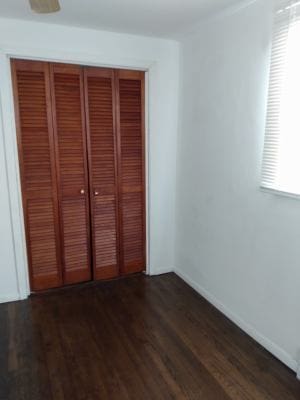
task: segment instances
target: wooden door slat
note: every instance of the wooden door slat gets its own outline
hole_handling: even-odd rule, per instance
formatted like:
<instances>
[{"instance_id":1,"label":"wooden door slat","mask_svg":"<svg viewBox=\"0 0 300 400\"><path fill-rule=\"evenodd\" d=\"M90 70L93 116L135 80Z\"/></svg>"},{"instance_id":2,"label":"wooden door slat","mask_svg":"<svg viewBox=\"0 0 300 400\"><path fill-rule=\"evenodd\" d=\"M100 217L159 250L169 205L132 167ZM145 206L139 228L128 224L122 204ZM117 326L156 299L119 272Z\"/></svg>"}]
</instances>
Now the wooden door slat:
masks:
<instances>
[{"instance_id":1,"label":"wooden door slat","mask_svg":"<svg viewBox=\"0 0 300 400\"><path fill-rule=\"evenodd\" d=\"M83 85L83 72L80 66L60 64L50 64L52 88L53 116L56 145L57 168L59 179L59 195L60 215L63 249L63 275L64 283L69 284L91 280L90 235L87 157L86 150L86 140Z\"/></svg>"},{"instance_id":2,"label":"wooden door slat","mask_svg":"<svg viewBox=\"0 0 300 400\"><path fill-rule=\"evenodd\" d=\"M55 153L53 141L53 130L51 112L49 72L48 63L16 60L12 60L12 70L15 108L19 155L26 236L31 290L35 291L60 286L62 281L60 246L56 182Z\"/></svg>"},{"instance_id":3,"label":"wooden door slat","mask_svg":"<svg viewBox=\"0 0 300 400\"><path fill-rule=\"evenodd\" d=\"M116 75L117 82L118 116L119 160L119 175L120 207L122 254L122 273L126 274L143 271L146 267L145 244L145 177L144 154L144 73L137 71L117 70Z\"/></svg>"},{"instance_id":4,"label":"wooden door slat","mask_svg":"<svg viewBox=\"0 0 300 400\"><path fill-rule=\"evenodd\" d=\"M91 203L93 250L94 274L94 279L106 279L115 277L119 275L118 214L117 179L115 129L114 121L115 117L114 112L114 91L113 70L97 68L85 68L85 97L88 139L89 164L91 195Z\"/></svg>"}]
</instances>

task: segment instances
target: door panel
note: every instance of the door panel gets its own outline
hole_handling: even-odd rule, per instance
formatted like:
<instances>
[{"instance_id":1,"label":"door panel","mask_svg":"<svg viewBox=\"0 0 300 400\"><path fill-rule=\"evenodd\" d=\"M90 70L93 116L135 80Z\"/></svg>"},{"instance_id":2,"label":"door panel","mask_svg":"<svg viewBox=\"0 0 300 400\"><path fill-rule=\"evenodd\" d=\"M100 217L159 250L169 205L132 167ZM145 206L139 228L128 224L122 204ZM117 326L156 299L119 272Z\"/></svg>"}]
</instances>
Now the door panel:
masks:
<instances>
[{"instance_id":1,"label":"door panel","mask_svg":"<svg viewBox=\"0 0 300 400\"><path fill-rule=\"evenodd\" d=\"M114 119L114 101L113 70L97 68L85 68L85 97L88 139L89 166L90 176L93 249L94 275L94 279L104 279L116 277L119 273L118 260L118 215L117 211L118 207L116 167L116 149Z\"/></svg>"},{"instance_id":2,"label":"door panel","mask_svg":"<svg viewBox=\"0 0 300 400\"><path fill-rule=\"evenodd\" d=\"M40 290L89 280L114 278L121 274L138 272L145 269L145 224L144 139L144 72L85 67L64 64L14 60L12 66L24 213L31 286L31 290ZM93 251L93 275L91 268L91 257Z\"/></svg>"},{"instance_id":3,"label":"door panel","mask_svg":"<svg viewBox=\"0 0 300 400\"><path fill-rule=\"evenodd\" d=\"M31 288L34 291L60 286L62 282L59 233L59 225L57 199L55 161L55 154L53 140L53 131L51 111L49 72L49 67L47 63L16 60L12 60L12 70L18 143L24 215Z\"/></svg>"},{"instance_id":4,"label":"door panel","mask_svg":"<svg viewBox=\"0 0 300 400\"><path fill-rule=\"evenodd\" d=\"M116 71L117 83L116 91L118 104L118 132L120 152L119 153L119 171L120 213L120 220L122 244L122 273L130 273L143 271L145 268L145 202L144 179L144 72L120 70Z\"/></svg>"},{"instance_id":5,"label":"door panel","mask_svg":"<svg viewBox=\"0 0 300 400\"><path fill-rule=\"evenodd\" d=\"M54 129L56 142L56 154L58 175L59 195L63 256L63 267L64 283L69 284L84 281L91 279L90 252L88 177L86 147L85 123L83 89L83 75L81 66L57 64L50 64L52 89Z\"/></svg>"}]
</instances>

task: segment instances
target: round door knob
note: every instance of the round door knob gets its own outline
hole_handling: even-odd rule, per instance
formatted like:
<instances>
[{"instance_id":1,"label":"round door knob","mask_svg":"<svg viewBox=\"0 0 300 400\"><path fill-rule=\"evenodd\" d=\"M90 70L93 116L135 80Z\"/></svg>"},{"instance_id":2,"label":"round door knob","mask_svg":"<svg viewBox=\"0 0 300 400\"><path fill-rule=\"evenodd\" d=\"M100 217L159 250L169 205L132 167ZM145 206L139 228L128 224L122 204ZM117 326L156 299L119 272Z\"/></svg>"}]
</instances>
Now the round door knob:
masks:
<instances>
[{"instance_id":1,"label":"round door knob","mask_svg":"<svg viewBox=\"0 0 300 400\"><path fill-rule=\"evenodd\" d=\"M98 196L99 194L98 190L97 192L96 190L94 193L95 196Z\"/></svg>"},{"instance_id":2,"label":"round door knob","mask_svg":"<svg viewBox=\"0 0 300 400\"><path fill-rule=\"evenodd\" d=\"M81 189L80 192L80 194L85 194L85 190L83 189Z\"/></svg>"}]
</instances>

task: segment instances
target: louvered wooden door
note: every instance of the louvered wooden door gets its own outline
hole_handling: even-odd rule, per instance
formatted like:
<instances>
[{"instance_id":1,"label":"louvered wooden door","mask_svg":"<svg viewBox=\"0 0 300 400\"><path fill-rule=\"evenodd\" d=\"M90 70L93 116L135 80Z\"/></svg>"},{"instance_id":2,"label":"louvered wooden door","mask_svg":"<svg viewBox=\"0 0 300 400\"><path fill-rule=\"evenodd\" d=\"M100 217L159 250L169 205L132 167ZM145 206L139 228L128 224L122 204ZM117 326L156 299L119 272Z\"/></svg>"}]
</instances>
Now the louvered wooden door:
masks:
<instances>
[{"instance_id":1,"label":"louvered wooden door","mask_svg":"<svg viewBox=\"0 0 300 400\"><path fill-rule=\"evenodd\" d=\"M95 279L107 279L145 270L145 213L144 150L144 72L85 67L64 64L14 60L12 65L24 212L31 285L33 291Z\"/></svg>"},{"instance_id":2,"label":"louvered wooden door","mask_svg":"<svg viewBox=\"0 0 300 400\"><path fill-rule=\"evenodd\" d=\"M49 72L48 63L13 60L12 69L17 127L19 155L21 175L23 206L24 211L28 258L30 270L31 290L41 290L62 285L62 277L57 196L56 184L55 153L53 139L53 129L51 107Z\"/></svg>"},{"instance_id":3,"label":"louvered wooden door","mask_svg":"<svg viewBox=\"0 0 300 400\"><path fill-rule=\"evenodd\" d=\"M89 68L85 68L85 91L87 126L90 179L92 227L93 245L94 279L101 279L113 278L119 275L119 249L118 226L118 207L116 142L115 113L114 71L111 69Z\"/></svg>"},{"instance_id":4,"label":"louvered wooden door","mask_svg":"<svg viewBox=\"0 0 300 400\"><path fill-rule=\"evenodd\" d=\"M144 178L145 174L144 167L144 73L137 71L119 70L115 72L116 77L117 125L119 144L118 164L120 208L119 207L120 223L121 251L121 269L124 274L143 271L145 267L145 185Z\"/></svg>"},{"instance_id":5,"label":"louvered wooden door","mask_svg":"<svg viewBox=\"0 0 300 400\"><path fill-rule=\"evenodd\" d=\"M64 283L68 284L91 280L90 247L89 197L86 145L85 118L84 105L83 72L81 66L57 64L50 64L52 91L52 106L54 133L56 148L56 162L58 174L58 189L62 248L63 270Z\"/></svg>"}]
</instances>

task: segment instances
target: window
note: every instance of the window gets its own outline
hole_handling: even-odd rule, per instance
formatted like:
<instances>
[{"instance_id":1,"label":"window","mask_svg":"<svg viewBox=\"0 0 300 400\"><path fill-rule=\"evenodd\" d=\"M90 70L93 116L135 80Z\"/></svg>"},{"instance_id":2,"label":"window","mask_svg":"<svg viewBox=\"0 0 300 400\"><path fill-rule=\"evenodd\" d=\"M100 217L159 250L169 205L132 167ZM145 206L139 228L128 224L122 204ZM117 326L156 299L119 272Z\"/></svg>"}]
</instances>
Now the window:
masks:
<instances>
[{"instance_id":1,"label":"window","mask_svg":"<svg viewBox=\"0 0 300 400\"><path fill-rule=\"evenodd\" d=\"M262 175L261 187L300 196L300 1L292 0L280 0L277 4L273 33L268 103Z\"/></svg>"}]
</instances>

